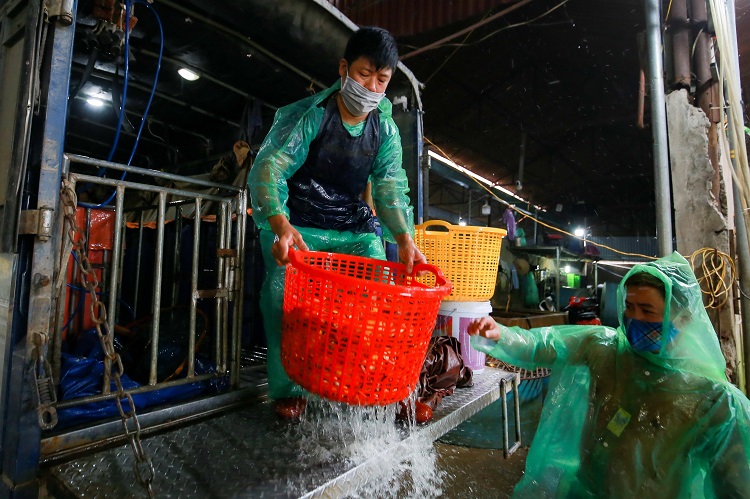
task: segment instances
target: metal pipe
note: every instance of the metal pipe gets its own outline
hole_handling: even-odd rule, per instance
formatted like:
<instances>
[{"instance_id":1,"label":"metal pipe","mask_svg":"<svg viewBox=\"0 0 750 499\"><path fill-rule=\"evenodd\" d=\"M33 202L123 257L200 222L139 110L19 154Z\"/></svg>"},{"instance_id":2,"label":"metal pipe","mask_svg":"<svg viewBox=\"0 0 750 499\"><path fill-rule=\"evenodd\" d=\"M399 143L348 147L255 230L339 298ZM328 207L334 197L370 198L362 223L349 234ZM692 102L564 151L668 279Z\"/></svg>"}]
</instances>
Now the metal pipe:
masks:
<instances>
[{"instance_id":1,"label":"metal pipe","mask_svg":"<svg viewBox=\"0 0 750 499\"><path fill-rule=\"evenodd\" d=\"M427 221L429 209L429 203L430 189L429 184L431 164L431 157L427 154L427 150L425 147L424 152L422 157L421 174L422 192L421 196L422 200L421 217L417 219L419 223L423 223Z\"/></svg>"},{"instance_id":2,"label":"metal pipe","mask_svg":"<svg viewBox=\"0 0 750 499\"><path fill-rule=\"evenodd\" d=\"M200 245L200 222L202 202L201 198L197 198L195 202L192 255L191 276L190 324L189 325L188 366L187 377L194 377L195 344L196 334L197 299L198 289L199 255Z\"/></svg>"},{"instance_id":3,"label":"metal pipe","mask_svg":"<svg viewBox=\"0 0 750 499\"><path fill-rule=\"evenodd\" d=\"M160 324L162 280L163 276L162 269L163 264L164 244L165 209L166 201L166 192L161 192L159 196L159 204L157 220L157 239L155 251L155 273L153 295L152 313L153 319L151 345L151 355L149 381L149 385L155 385L157 381L158 348L159 338L159 328Z\"/></svg>"},{"instance_id":4,"label":"metal pipe","mask_svg":"<svg viewBox=\"0 0 750 499\"><path fill-rule=\"evenodd\" d=\"M66 154L72 163L77 163L84 164L101 168L118 170L145 176L166 179L206 187L212 187L239 193L243 188L229 184L225 184L172 174L160 171L101 160L75 154ZM222 200L227 198L221 198Z\"/></svg>"},{"instance_id":5,"label":"metal pipe","mask_svg":"<svg viewBox=\"0 0 750 499\"><path fill-rule=\"evenodd\" d=\"M745 213L741 205L735 208L737 250L739 258L741 313L744 360L745 384L746 394L750 394L750 300L747 293L742 291L742 285L750 287L750 246L745 218ZM736 75L741 75L737 47L735 7L735 0L726 0L733 49L729 59ZM730 129L728 135L730 143L732 163L736 166L735 144L733 138L731 118L728 122ZM737 184L733 181L733 191L736 203L741 199ZM742 95L741 88L738 88L738 95ZM741 87L741 82L737 82Z\"/></svg>"},{"instance_id":6,"label":"metal pipe","mask_svg":"<svg viewBox=\"0 0 750 499\"><path fill-rule=\"evenodd\" d=\"M199 196L206 200L221 202L225 201L227 197L213 196L214 195L200 194L195 192L178 189L166 188L157 186L142 184L114 179L100 177L73 173L68 176L80 182L87 182L115 187L121 185L127 188L136 188L143 191L168 194L193 198Z\"/></svg>"},{"instance_id":7,"label":"metal pipe","mask_svg":"<svg viewBox=\"0 0 750 499\"><path fill-rule=\"evenodd\" d=\"M651 93L651 105L654 163L654 171L656 202L656 223L659 251L662 256L670 254L673 248L673 232L671 214L669 165L667 127L663 77L661 12L659 0L646 0L645 5Z\"/></svg>"},{"instance_id":8,"label":"metal pipe","mask_svg":"<svg viewBox=\"0 0 750 499\"><path fill-rule=\"evenodd\" d=\"M179 272L181 241L180 237L182 232L182 205L175 206L175 231L173 251L173 264L172 269L173 273L173 277L171 302L172 306L176 306L178 301L179 284L179 280L177 277Z\"/></svg>"},{"instance_id":9,"label":"metal pipe","mask_svg":"<svg viewBox=\"0 0 750 499\"><path fill-rule=\"evenodd\" d=\"M111 260L110 282L108 288L109 295L108 310L108 334L114 335L114 327L117 321L117 303L118 292L122 249L122 235L123 215L124 193L124 187L118 186L116 190L115 205L114 238L114 245Z\"/></svg>"},{"instance_id":10,"label":"metal pipe","mask_svg":"<svg viewBox=\"0 0 750 499\"><path fill-rule=\"evenodd\" d=\"M745 393L750 395L750 298L747 292L743 290L743 284L746 291L750 285L750 247L744 212L739 205L735 210L736 240L737 251L739 258L740 303L744 359L743 359L746 384L745 387ZM733 194L736 204L741 199L739 190L736 182L733 182Z\"/></svg>"},{"instance_id":11,"label":"metal pipe","mask_svg":"<svg viewBox=\"0 0 750 499\"><path fill-rule=\"evenodd\" d=\"M137 308L139 292L140 278L142 258L143 236L143 231L144 211L141 211L139 219L138 238L136 261L136 270L133 301L132 307L134 315L137 319Z\"/></svg>"},{"instance_id":12,"label":"metal pipe","mask_svg":"<svg viewBox=\"0 0 750 499\"><path fill-rule=\"evenodd\" d=\"M215 373L208 373L195 376L192 378L184 378L174 379L158 383L158 386L143 385L133 388L124 390L130 395L149 392L170 387L178 386L203 380L208 380L221 376ZM117 397L117 392L106 394L99 394L56 402L55 407L58 409L68 408L90 403L105 401Z\"/></svg>"},{"instance_id":13,"label":"metal pipe","mask_svg":"<svg viewBox=\"0 0 750 499\"><path fill-rule=\"evenodd\" d=\"M232 356L232 363L230 367L230 383L233 388L239 388L241 358L241 339L243 319L244 291L244 270L246 262L246 246L245 246L247 234L247 190L243 190L238 198L237 215L237 220L240 225L240 234L237 241L238 259L237 271L238 275L236 281L237 290L233 318L234 325L233 329Z\"/></svg>"},{"instance_id":14,"label":"metal pipe","mask_svg":"<svg viewBox=\"0 0 750 499\"><path fill-rule=\"evenodd\" d=\"M670 8L667 22L669 29L672 34L672 54L674 75L673 76L673 83L676 88L690 88L691 81L690 52L690 31L687 4L687 0L673 0Z\"/></svg>"},{"instance_id":15,"label":"metal pipe","mask_svg":"<svg viewBox=\"0 0 750 499\"><path fill-rule=\"evenodd\" d=\"M217 316L221 318L219 330L221 334L221 357L220 372L226 372L227 368L227 353L228 343L227 339L228 325L228 304L229 296L217 300L217 304L220 305L221 313ZM231 243L231 229L232 221L230 216L228 203L224 203L221 211L224 219L220 225L220 238L222 241L221 248L229 248ZM222 257L221 265L223 276L223 285L224 289L230 289L230 271L232 266L231 257L227 263Z\"/></svg>"}]
</instances>

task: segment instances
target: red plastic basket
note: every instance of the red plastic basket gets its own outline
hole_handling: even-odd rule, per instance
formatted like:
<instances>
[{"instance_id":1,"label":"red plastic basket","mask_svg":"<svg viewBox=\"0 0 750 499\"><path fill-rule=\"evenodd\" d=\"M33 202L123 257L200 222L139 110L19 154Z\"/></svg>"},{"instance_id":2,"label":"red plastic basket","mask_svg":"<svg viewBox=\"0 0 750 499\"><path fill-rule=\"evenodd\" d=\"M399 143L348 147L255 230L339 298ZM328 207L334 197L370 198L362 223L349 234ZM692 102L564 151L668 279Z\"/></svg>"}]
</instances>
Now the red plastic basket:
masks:
<instances>
[{"instance_id":1,"label":"red plastic basket","mask_svg":"<svg viewBox=\"0 0 750 499\"><path fill-rule=\"evenodd\" d=\"M441 300L450 294L452 286L437 267L427 264L415 265L412 274L407 274L403 264L335 253L290 250L290 261L286 273L281 353L282 363L290 378L308 391L328 399L356 405L385 405L405 399L415 388L433 330ZM427 286L417 281L414 276L422 270L435 274L435 287Z\"/></svg>"}]
</instances>

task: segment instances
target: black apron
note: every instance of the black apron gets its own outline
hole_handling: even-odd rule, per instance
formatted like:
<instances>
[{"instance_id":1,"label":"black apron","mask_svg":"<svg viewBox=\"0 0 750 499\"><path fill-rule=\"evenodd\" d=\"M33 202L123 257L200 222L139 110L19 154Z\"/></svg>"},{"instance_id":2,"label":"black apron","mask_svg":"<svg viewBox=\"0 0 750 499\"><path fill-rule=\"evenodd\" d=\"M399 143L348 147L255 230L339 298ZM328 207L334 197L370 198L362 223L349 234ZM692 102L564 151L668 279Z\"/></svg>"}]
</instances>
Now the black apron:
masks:
<instances>
[{"instance_id":1,"label":"black apron","mask_svg":"<svg viewBox=\"0 0 750 499\"><path fill-rule=\"evenodd\" d=\"M287 182L289 191L287 206L290 212L290 222L297 226L363 233L376 232L376 221L370 208L360 197L364 191L381 142L379 114L377 110L370 112L366 120L363 133L355 138L344 128L335 96L328 99L324 116L317 137L311 142L308 155L304 163Z\"/></svg>"}]
</instances>

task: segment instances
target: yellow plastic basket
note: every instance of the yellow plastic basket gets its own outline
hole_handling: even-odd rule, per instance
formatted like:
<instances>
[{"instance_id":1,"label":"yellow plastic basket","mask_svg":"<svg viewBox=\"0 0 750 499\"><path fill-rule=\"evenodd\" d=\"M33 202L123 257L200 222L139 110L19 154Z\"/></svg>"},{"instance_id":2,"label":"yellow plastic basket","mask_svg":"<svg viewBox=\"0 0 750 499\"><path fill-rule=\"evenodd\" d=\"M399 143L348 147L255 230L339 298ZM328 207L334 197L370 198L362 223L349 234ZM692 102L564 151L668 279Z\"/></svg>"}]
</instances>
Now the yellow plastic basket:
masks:
<instances>
[{"instance_id":1,"label":"yellow plastic basket","mask_svg":"<svg viewBox=\"0 0 750 499\"><path fill-rule=\"evenodd\" d=\"M455 301L485 301L490 299L494 293L500 255L502 239L506 234L506 230L487 227L454 225L440 220L431 220L415 227L415 243L424 254L428 262L440 268L444 274L453 284L453 292L444 300ZM430 281L435 276L427 276L419 279L425 284L432 285ZM428 230L434 227L441 230Z\"/></svg>"}]
</instances>

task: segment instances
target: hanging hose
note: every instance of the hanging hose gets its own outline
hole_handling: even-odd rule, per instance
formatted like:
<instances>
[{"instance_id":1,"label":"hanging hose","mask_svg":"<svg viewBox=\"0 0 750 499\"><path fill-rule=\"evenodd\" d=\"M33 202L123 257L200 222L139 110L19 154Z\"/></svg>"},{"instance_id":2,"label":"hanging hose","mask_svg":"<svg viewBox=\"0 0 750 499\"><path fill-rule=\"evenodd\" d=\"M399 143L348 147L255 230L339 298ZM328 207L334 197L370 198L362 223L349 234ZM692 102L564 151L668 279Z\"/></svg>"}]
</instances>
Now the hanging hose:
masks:
<instances>
[{"instance_id":1,"label":"hanging hose","mask_svg":"<svg viewBox=\"0 0 750 499\"><path fill-rule=\"evenodd\" d=\"M124 30L125 34L124 51L124 79L122 97L122 105L120 109L115 137L111 148L107 158L107 162L111 162L114 156L118 144L125 112L125 104L127 100L127 94L129 70L129 48L130 26L130 0L125 0L126 9ZM106 170L102 170L99 174L99 176L103 176Z\"/></svg>"},{"instance_id":2,"label":"hanging hose","mask_svg":"<svg viewBox=\"0 0 750 499\"><path fill-rule=\"evenodd\" d=\"M160 46L156 69L153 84L131 153L126 164L130 165L134 157L144 128L147 122L148 115L159 79L164 47L164 35L163 26L160 17L154 7L145 0L134 0L132 4L144 4L154 15L159 28L160 38ZM124 77L122 106L120 110L120 116L114 144L110 153L107 161L112 161L119 137L124 115L125 109L127 89L128 71L129 39L130 33L129 29L130 17L130 0L125 0L126 6L125 34L125 70ZM109 197L109 198L101 203L97 204L78 203L79 206L83 206L89 208L98 208L108 205L115 196L116 190ZM119 180L124 180L127 172L123 172ZM98 176L102 176L106 170L104 168Z\"/></svg>"}]
</instances>

